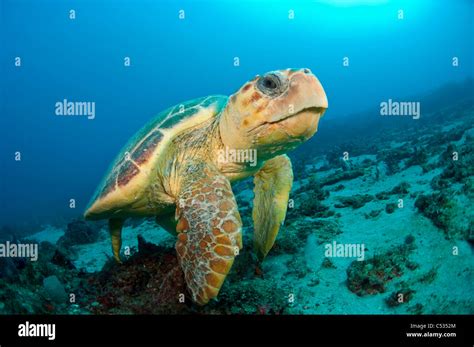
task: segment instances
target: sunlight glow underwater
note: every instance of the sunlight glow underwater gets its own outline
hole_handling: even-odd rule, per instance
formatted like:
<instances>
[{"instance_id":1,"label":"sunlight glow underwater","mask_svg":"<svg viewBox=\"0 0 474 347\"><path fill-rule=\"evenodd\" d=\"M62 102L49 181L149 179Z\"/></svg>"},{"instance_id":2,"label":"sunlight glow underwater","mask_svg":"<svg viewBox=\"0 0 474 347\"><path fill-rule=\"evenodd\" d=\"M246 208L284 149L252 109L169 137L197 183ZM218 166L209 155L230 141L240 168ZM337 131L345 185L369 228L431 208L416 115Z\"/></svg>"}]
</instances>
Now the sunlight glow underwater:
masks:
<instances>
[{"instance_id":1,"label":"sunlight glow underwater","mask_svg":"<svg viewBox=\"0 0 474 347\"><path fill-rule=\"evenodd\" d=\"M352 6L370 5L369 6L375 5L379 5L388 3L391 0L319 0L316 2L330 5L347 7Z\"/></svg>"}]
</instances>

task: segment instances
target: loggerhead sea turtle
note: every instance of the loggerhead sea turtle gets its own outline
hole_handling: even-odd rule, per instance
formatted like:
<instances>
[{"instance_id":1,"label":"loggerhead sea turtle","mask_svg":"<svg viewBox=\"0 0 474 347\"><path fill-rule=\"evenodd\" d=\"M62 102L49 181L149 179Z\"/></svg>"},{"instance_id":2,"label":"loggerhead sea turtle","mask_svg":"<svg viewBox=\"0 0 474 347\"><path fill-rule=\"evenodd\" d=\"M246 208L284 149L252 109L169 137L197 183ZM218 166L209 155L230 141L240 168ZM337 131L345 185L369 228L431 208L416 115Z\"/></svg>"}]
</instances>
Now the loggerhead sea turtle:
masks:
<instances>
[{"instance_id":1,"label":"loggerhead sea turtle","mask_svg":"<svg viewBox=\"0 0 474 347\"><path fill-rule=\"evenodd\" d=\"M267 73L246 83L232 96L210 96L186 102L163 111L133 137L114 161L85 212L85 219L108 219L114 257L120 263L121 231L125 218L136 216L156 216L158 224L177 235L176 250L193 302L203 305L216 296L242 244L241 230L242 224L230 183L253 175L255 183L253 213L255 250L261 261L272 247L286 213L288 200L293 178L291 162L285 154L310 138L317 130L319 120L328 106L326 95L318 79L307 69L287 69ZM232 160L238 157L221 154L256 150L257 161L252 163L247 160Z\"/></svg>"}]
</instances>

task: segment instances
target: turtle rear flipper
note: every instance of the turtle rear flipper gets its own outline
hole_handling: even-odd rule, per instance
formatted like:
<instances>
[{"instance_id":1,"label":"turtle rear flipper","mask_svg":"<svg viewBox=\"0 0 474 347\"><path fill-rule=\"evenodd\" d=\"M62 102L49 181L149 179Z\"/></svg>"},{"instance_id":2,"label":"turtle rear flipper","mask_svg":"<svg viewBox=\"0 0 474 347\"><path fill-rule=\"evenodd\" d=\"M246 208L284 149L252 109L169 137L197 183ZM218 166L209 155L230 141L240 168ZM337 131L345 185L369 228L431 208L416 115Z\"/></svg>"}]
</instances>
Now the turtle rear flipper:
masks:
<instances>
[{"instance_id":1,"label":"turtle rear flipper","mask_svg":"<svg viewBox=\"0 0 474 347\"><path fill-rule=\"evenodd\" d=\"M202 163L188 163L184 169L180 192L178 196L176 213L178 238L176 248L181 266L184 272L187 285L192 295L193 301L201 305L205 304L211 299L216 297L235 258L242 246L241 231L241 221L236 202L229 182L214 166Z\"/></svg>"},{"instance_id":2,"label":"turtle rear flipper","mask_svg":"<svg viewBox=\"0 0 474 347\"><path fill-rule=\"evenodd\" d=\"M121 238L124 220L120 218L111 218L113 219L109 219L109 230L111 237L113 254L115 259L118 263L121 263L120 255L120 251L122 243L122 236Z\"/></svg>"}]
</instances>

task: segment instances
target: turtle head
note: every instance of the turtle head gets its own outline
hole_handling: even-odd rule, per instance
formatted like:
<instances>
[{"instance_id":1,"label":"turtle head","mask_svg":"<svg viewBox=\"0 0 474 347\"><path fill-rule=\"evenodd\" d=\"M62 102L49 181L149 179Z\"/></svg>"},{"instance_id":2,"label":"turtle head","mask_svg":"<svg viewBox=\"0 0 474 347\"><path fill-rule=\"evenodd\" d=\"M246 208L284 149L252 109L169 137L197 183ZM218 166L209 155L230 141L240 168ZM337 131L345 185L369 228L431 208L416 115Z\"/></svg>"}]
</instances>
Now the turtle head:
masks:
<instances>
[{"instance_id":1,"label":"turtle head","mask_svg":"<svg viewBox=\"0 0 474 347\"><path fill-rule=\"evenodd\" d=\"M270 72L256 77L242 86L230 99L222 118L220 126L223 141L226 146L237 149L252 148L256 149L258 157L265 159L287 152L312 137L317 130L319 120L328 106L327 97L321 84L314 74L308 69L288 69Z\"/></svg>"}]
</instances>

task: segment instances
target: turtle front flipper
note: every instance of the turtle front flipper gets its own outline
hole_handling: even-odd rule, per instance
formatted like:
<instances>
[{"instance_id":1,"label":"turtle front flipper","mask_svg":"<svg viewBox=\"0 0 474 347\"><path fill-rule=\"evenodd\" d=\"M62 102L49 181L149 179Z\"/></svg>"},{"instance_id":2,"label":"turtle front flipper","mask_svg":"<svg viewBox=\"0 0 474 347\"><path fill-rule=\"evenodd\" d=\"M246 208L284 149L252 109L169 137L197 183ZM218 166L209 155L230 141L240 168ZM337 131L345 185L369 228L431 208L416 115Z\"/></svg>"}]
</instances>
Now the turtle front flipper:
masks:
<instances>
[{"instance_id":1,"label":"turtle front flipper","mask_svg":"<svg viewBox=\"0 0 474 347\"><path fill-rule=\"evenodd\" d=\"M284 221L286 214L288 201L293 179L292 165L290 159L285 155L280 155L265 162L262 168L255 174L254 181L255 186L254 191L255 196L252 216L254 223L254 246L259 259L263 260L272 247L279 231L280 226Z\"/></svg>"},{"instance_id":2,"label":"turtle front flipper","mask_svg":"<svg viewBox=\"0 0 474 347\"><path fill-rule=\"evenodd\" d=\"M201 163L188 163L183 171L177 202L176 214L178 239L176 245L179 260L184 273L188 289L191 293L193 301L201 305L205 304L211 299L216 297L235 258L242 246L241 228L242 224L235 199L228 180L211 164Z\"/></svg>"}]
</instances>

